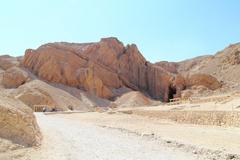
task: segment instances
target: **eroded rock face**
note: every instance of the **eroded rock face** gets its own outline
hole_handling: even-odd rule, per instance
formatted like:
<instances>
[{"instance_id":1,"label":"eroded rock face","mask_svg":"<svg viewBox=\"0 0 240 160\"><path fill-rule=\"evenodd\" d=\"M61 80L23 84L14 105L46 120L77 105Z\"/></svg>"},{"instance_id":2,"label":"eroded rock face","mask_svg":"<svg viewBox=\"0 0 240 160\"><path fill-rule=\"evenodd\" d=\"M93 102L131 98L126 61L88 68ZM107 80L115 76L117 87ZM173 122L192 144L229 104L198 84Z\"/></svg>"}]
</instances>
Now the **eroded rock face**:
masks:
<instances>
[{"instance_id":1,"label":"eroded rock face","mask_svg":"<svg viewBox=\"0 0 240 160\"><path fill-rule=\"evenodd\" d=\"M204 74L195 74L187 78L186 82L186 86L188 87L197 86L203 86L209 89L213 90L217 89L221 87L221 83L214 77L210 75Z\"/></svg>"},{"instance_id":2,"label":"eroded rock face","mask_svg":"<svg viewBox=\"0 0 240 160\"><path fill-rule=\"evenodd\" d=\"M238 48L236 49L227 57L228 61L228 63L233 64L231 65L236 65L240 64L240 49Z\"/></svg>"},{"instance_id":3,"label":"eroded rock face","mask_svg":"<svg viewBox=\"0 0 240 160\"><path fill-rule=\"evenodd\" d=\"M178 75L177 74L175 78L174 78L172 87L175 88L176 92L177 93L173 96L176 97L181 97L182 90L183 91L186 87L186 82L187 84L186 80L187 82L186 78L179 74Z\"/></svg>"},{"instance_id":4,"label":"eroded rock face","mask_svg":"<svg viewBox=\"0 0 240 160\"><path fill-rule=\"evenodd\" d=\"M54 82L78 88L83 89L100 97L110 99L117 96L114 92L114 90L124 87L143 92L148 93L151 97L165 101L167 101L175 96L179 97L182 90L186 88L185 79L187 77L178 76L177 69L177 63L164 62L157 64L152 64L146 61L135 44L125 46L115 38L103 38L100 42L79 44L73 43L50 43L42 46L35 50L29 49L26 52L23 61L23 65L39 77L50 82ZM198 82L211 88L217 88L209 85L214 85L204 81L202 77L196 77L202 79L198 81L195 78L192 82L196 83Z\"/></svg>"},{"instance_id":5,"label":"eroded rock face","mask_svg":"<svg viewBox=\"0 0 240 160\"><path fill-rule=\"evenodd\" d=\"M47 93L42 92L44 91L36 90L24 90L24 91L15 97L16 98L18 99L28 106L32 108L33 111L34 109L34 105L45 105L55 107L56 105L56 104L49 94Z\"/></svg>"},{"instance_id":6,"label":"eroded rock face","mask_svg":"<svg viewBox=\"0 0 240 160\"><path fill-rule=\"evenodd\" d=\"M0 95L0 137L8 139L16 143L27 146L32 146L39 145L41 141L41 136L38 125L37 125L35 117L33 114L32 110L19 101L18 100L9 98L1 94Z\"/></svg>"},{"instance_id":7,"label":"eroded rock face","mask_svg":"<svg viewBox=\"0 0 240 160\"><path fill-rule=\"evenodd\" d=\"M240 66L239 68L240 62L240 43L235 43L237 44L232 44L220 51L213 55L206 55L197 57L179 62L160 62L156 64L166 69L169 71L168 66L172 66L172 64L176 64L177 74L180 74L185 76L202 73L203 74L207 74L217 78L218 81L220 81L224 82L224 86L227 86L234 89L238 90L239 83L240 77ZM173 70L175 70L174 67ZM164 64L166 65L161 65Z\"/></svg>"},{"instance_id":8,"label":"eroded rock face","mask_svg":"<svg viewBox=\"0 0 240 160\"><path fill-rule=\"evenodd\" d=\"M168 88L172 91L168 93L170 94L174 94L168 97L173 98L179 98L177 97L187 98L191 96L192 95L196 95L202 91L203 90L214 90L219 89L222 85L216 78L210 75L206 74L195 74L187 76L184 77L184 76L180 74L176 74L173 79L172 77L172 82L170 88ZM197 94L192 94L190 93L192 92L196 93L195 92L195 90Z\"/></svg>"},{"instance_id":9,"label":"eroded rock face","mask_svg":"<svg viewBox=\"0 0 240 160\"><path fill-rule=\"evenodd\" d=\"M156 64L156 65L161 67L171 73L173 73L177 74L178 73L177 66L178 68L178 64L175 62L162 61L157 63Z\"/></svg>"},{"instance_id":10,"label":"eroded rock face","mask_svg":"<svg viewBox=\"0 0 240 160\"><path fill-rule=\"evenodd\" d=\"M35 50L27 50L23 61L23 65L34 73L39 77L50 82L56 82L86 90L100 97L109 99L115 97L113 90L123 87L127 87L132 89L146 92L154 98L165 100L169 98L167 92L168 90L170 75L160 67L155 66L152 64L148 63L139 51L136 45L129 45L125 47L122 43L115 38L106 38L97 43L76 44L72 43L52 43L44 45Z\"/></svg>"},{"instance_id":11,"label":"eroded rock face","mask_svg":"<svg viewBox=\"0 0 240 160\"><path fill-rule=\"evenodd\" d=\"M81 100L65 91L52 86L42 81L38 80L34 80L32 81L27 83L14 90L12 90L10 94L15 97L15 98L20 100L27 105L33 109L34 105L48 105L49 108L56 108L59 110L68 110L68 106L72 106L74 110L81 110L86 111L91 110L92 106L86 103L82 100Z\"/></svg>"},{"instance_id":12,"label":"eroded rock face","mask_svg":"<svg viewBox=\"0 0 240 160\"><path fill-rule=\"evenodd\" d=\"M21 69L17 67L12 67L8 69L3 73L2 81L2 85L3 83L4 87L9 88L16 88L23 84L27 81L29 77L28 78L28 73Z\"/></svg>"}]
</instances>

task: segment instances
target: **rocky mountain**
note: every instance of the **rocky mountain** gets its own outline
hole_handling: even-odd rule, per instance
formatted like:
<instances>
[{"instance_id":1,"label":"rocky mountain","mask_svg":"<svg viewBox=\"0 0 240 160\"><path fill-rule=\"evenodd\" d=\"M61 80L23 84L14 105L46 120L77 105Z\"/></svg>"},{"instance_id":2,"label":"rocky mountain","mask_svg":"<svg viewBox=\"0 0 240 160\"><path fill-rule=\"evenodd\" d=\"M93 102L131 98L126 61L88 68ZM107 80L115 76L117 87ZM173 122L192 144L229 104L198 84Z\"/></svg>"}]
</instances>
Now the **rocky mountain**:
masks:
<instances>
[{"instance_id":1,"label":"rocky mountain","mask_svg":"<svg viewBox=\"0 0 240 160\"><path fill-rule=\"evenodd\" d=\"M152 97L156 98L167 99L166 93L168 89L167 87L169 82L170 76L160 69L149 63L144 58L139 51L136 45L127 45L126 47L119 41L115 38L103 38L100 42L94 43L77 44L69 43L52 43L44 45L35 50L27 50L23 61L23 65L39 77L50 82L59 83L83 89L100 97L110 99L115 98L116 96L113 91L113 89L120 89L124 87L130 88L134 90L138 90L149 93Z\"/></svg>"},{"instance_id":2,"label":"rocky mountain","mask_svg":"<svg viewBox=\"0 0 240 160\"><path fill-rule=\"evenodd\" d=\"M100 42L79 44L75 43L67 43L63 42L59 43L51 43L40 46L37 50L28 49L25 54L23 61L23 66L29 70L40 78L49 82L59 83L85 90L99 97L112 100L117 96L114 92L115 89L128 88L139 91L149 95L153 98L158 99L163 101L167 101L175 95L180 95L180 92L185 88L185 84L175 83L175 75L169 70L149 62L144 58L135 44L125 46L120 41L115 38L103 38ZM217 80L211 77L214 82L210 80L206 87L208 87L213 83L217 83Z\"/></svg>"},{"instance_id":3,"label":"rocky mountain","mask_svg":"<svg viewBox=\"0 0 240 160\"><path fill-rule=\"evenodd\" d=\"M120 107L149 106L156 103L152 98L166 102L175 97L188 97L206 90L211 91L220 90L222 86L239 83L240 63L240 44L232 45L212 56L204 56L180 62L167 62L165 61L154 64L147 61L142 55L135 44L124 46L122 42L115 38L102 38L100 42L88 43L70 43L62 42L45 44L36 49L27 49L24 57L13 57L5 55L0 57L0 128L5 128L0 130L0 137L10 139L14 142L28 146L40 144L41 139L41 135L33 113L34 105L47 105L50 109L91 111L100 107Z\"/></svg>"},{"instance_id":4,"label":"rocky mountain","mask_svg":"<svg viewBox=\"0 0 240 160\"><path fill-rule=\"evenodd\" d=\"M180 74L185 76L190 76L194 74L207 74L212 76L216 78L224 84L225 86L235 88L240 85L240 73L240 43L235 43L237 44L233 44L218 52L214 55L210 55L202 56L187 60L179 62L170 62L162 61L155 64L165 69L174 74Z\"/></svg>"}]
</instances>

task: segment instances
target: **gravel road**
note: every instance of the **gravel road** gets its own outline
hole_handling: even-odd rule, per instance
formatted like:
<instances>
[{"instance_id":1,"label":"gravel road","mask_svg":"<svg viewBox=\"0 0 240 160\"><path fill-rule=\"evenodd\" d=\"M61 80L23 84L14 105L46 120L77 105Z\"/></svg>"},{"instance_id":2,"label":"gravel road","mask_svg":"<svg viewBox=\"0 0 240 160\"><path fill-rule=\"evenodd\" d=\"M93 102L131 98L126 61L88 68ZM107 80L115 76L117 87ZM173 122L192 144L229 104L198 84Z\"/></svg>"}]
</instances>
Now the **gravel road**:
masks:
<instances>
[{"instance_id":1,"label":"gravel road","mask_svg":"<svg viewBox=\"0 0 240 160\"><path fill-rule=\"evenodd\" d=\"M31 150L27 152L23 159L30 160L43 160L41 159L50 160L147 160L191 160L195 159L192 155L179 151L178 151L161 146L156 140L144 137L138 136L134 134L106 128L103 128L82 122L78 122L71 120L63 118L50 115L46 116L42 114L36 114L37 119L40 127L42 131L44 138L42 146L36 150Z\"/></svg>"}]
</instances>

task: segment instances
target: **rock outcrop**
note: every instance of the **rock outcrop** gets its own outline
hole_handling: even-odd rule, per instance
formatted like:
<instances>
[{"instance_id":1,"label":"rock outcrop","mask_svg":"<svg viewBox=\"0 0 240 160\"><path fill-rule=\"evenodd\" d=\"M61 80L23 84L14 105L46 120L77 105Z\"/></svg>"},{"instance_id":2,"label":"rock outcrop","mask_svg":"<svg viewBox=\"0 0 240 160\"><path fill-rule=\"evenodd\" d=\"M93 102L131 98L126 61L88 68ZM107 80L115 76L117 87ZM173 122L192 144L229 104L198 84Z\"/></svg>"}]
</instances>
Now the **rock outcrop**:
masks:
<instances>
[{"instance_id":1,"label":"rock outcrop","mask_svg":"<svg viewBox=\"0 0 240 160\"><path fill-rule=\"evenodd\" d=\"M34 115L31 109L19 101L15 99L12 99L7 97L0 93L0 137L8 139L16 143L26 146L32 146L39 145L41 141L41 134Z\"/></svg>"},{"instance_id":2,"label":"rock outcrop","mask_svg":"<svg viewBox=\"0 0 240 160\"><path fill-rule=\"evenodd\" d=\"M0 67L1 69L6 70L14 66L18 66L20 65L20 61L19 58L13 57L6 55L2 55L4 56L0 56Z\"/></svg>"},{"instance_id":3,"label":"rock outcrop","mask_svg":"<svg viewBox=\"0 0 240 160\"><path fill-rule=\"evenodd\" d=\"M3 83L4 87L9 88L16 88L25 83L26 83L29 77L28 78L28 73L23 70L19 68L14 66L15 67L12 67L6 70L3 74L2 81L2 85Z\"/></svg>"},{"instance_id":4,"label":"rock outcrop","mask_svg":"<svg viewBox=\"0 0 240 160\"><path fill-rule=\"evenodd\" d=\"M78 98L68 93L63 90L59 89L44 82L39 80L34 80L32 81L27 83L21 86L17 89L11 91L10 95L11 95L17 99L21 100L24 103L33 109L34 105L46 105L50 107L48 108L56 108L59 110L67 110L70 105L75 110L81 110L86 111L90 110L94 106L93 105L86 103L82 100L80 100L81 97Z\"/></svg>"},{"instance_id":5,"label":"rock outcrop","mask_svg":"<svg viewBox=\"0 0 240 160\"><path fill-rule=\"evenodd\" d=\"M179 62L160 62L156 64L171 72L171 73L183 75L185 77L190 76L196 74L205 74L210 75L214 77L219 81L223 81L226 85L237 89L239 87L235 87L240 84L239 78L240 80L240 66L239 68L240 62L240 43L238 43L230 45L221 51L218 52L214 55L210 55L202 56L191 59L186 60ZM168 66L170 66L174 68L170 70ZM177 69L177 73L176 72Z\"/></svg>"},{"instance_id":6,"label":"rock outcrop","mask_svg":"<svg viewBox=\"0 0 240 160\"><path fill-rule=\"evenodd\" d=\"M217 89L221 87L221 83L214 77L210 75L204 74L195 74L187 78L186 83L186 85L188 88L194 86L203 86L209 89L213 90Z\"/></svg>"},{"instance_id":7,"label":"rock outcrop","mask_svg":"<svg viewBox=\"0 0 240 160\"><path fill-rule=\"evenodd\" d=\"M162 68L171 73L177 74L178 73L177 66L178 68L178 64L175 62L162 61L154 64L161 67L162 67Z\"/></svg>"},{"instance_id":8,"label":"rock outcrop","mask_svg":"<svg viewBox=\"0 0 240 160\"><path fill-rule=\"evenodd\" d=\"M186 87L185 80L186 76L178 76L178 64L176 63L161 62L157 64L152 64L146 61L135 44L125 46L115 38L103 38L100 42L79 44L73 43L50 43L42 46L35 50L27 49L22 64L40 78L50 82L58 83L86 90L87 91L100 97L108 99L112 99L117 96L114 92L114 90L125 87L129 88L133 90L148 93L152 98L167 101L175 96L179 97L182 90ZM216 88L208 85L205 87ZM205 83L201 83L201 85L205 85Z\"/></svg>"},{"instance_id":9,"label":"rock outcrop","mask_svg":"<svg viewBox=\"0 0 240 160\"><path fill-rule=\"evenodd\" d=\"M59 83L83 89L100 97L110 99L115 97L113 90L123 87L127 87L136 90L146 92L154 98L165 100L168 100L168 94L166 93L168 90L171 76L165 70L146 61L139 51L136 45L127 45L126 47L119 41L115 38L106 38L97 43L76 44L74 43L52 43L44 45L35 50L29 49L26 52L23 61L23 65L39 77L50 82Z\"/></svg>"}]
</instances>

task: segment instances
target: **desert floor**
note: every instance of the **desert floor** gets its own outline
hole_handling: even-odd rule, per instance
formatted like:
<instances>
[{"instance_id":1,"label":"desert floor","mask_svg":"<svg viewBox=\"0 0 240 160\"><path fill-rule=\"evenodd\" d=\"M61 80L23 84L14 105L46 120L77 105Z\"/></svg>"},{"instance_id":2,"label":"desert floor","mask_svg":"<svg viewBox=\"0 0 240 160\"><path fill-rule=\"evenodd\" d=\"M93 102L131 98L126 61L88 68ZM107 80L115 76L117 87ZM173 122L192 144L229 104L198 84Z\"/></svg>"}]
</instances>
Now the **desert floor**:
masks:
<instances>
[{"instance_id":1,"label":"desert floor","mask_svg":"<svg viewBox=\"0 0 240 160\"><path fill-rule=\"evenodd\" d=\"M44 138L41 147L35 148L20 149L0 155L0 159L40 160L44 159L49 160L98 160L124 160L122 159L133 160L149 159L156 160L193 160L197 159L201 160L214 159L239 159L236 153L240 153L240 128L228 128L208 126L177 124L171 122L138 116L119 113L104 113L91 112L87 113L61 114L45 115L37 112L36 116Z\"/></svg>"}]
</instances>

